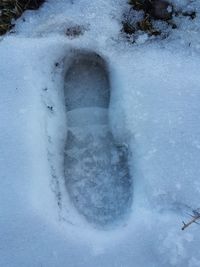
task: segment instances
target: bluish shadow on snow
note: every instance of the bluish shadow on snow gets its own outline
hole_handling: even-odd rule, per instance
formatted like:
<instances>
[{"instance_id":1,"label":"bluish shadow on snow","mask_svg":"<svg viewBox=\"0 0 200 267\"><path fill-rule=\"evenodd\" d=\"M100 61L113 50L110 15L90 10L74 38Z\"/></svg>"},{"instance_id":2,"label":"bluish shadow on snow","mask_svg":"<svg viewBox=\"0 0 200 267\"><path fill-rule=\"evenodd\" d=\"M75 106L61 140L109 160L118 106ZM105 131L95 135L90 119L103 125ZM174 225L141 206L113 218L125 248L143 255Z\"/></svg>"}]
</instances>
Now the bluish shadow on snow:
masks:
<instances>
[{"instance_id":1,"label":"bluish shadow on snow","mask_svg":"<svg viewBox=\"0 0 200 267\"><path fill-rule=\"evenodd\" d=\"M77 209L88 221L101 227L112 225L122 218L126 214L132 202L132 180L129 173L128 162L127 160L128 152L122 145L116 144L112 133L110 129L108 112L110 100L110 86L109 77L106 64L100 56L94 53L81 53L75 54L68 69L66 70L64 91L65 95L65 100L68 122L68 135L66 143L65 158L65 177L67 190L72 202Z\"/></svg>"}]
</instances>

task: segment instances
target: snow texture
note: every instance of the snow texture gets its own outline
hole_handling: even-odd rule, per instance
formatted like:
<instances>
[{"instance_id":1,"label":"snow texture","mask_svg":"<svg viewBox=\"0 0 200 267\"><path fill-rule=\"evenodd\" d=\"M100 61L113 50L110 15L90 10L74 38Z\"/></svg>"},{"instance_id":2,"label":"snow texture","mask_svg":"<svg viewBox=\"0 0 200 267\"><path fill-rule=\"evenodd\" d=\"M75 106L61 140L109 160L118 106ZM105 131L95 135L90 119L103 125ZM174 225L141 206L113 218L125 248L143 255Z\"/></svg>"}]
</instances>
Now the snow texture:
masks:
<instances>
[{"instance_id":1,"label":"snow texture","mask_svg":"<svg viewBox=\"0 0 200 267\"><path fill-rule=\"evenodd\" d=\"M0 108L0 167L1 171L0 188L0 267L37 267L91 267L161 267L200 267L199 243L200 239L200 229L198 225L193 225L181 232L182 222L190 219L187 213L199 208L200 188L200 104L199 12L200 4L196 1L173 1L177 6L184 9L196 9L197 17L193 20L183 16L175 18L179 27L171 31L169 37L164 40L147 38L141 34L140 42L132 44L126 40L121 32L121 19L127 7L127 2L119 0L84 1L48 0L40 10L26 12L16 25L15 32L4 37L0 42L0 85L1 89ZM98 195L92 193L98 204L102 204L101 191L109 183L110 190L106 196L112 211L112 224L105 228L99 227L96 218L107 222L107 216L96 216L96 211L84 204L85 197L78 193L81 207L76 205L73 199L75 195L72 176L70 186L66 180L66 172L70 172L64 163L69 149L65 142L70 135L70 124L81 122L87 117L90 121L104 122L105 126L95 126L94 135L98 144L98 139L102 131L105 150L120 156L116 143L122 145L129 153L120 170L128 169L133 188L128 188L127 184L116 187L116 182L108 179L106 169L104 178L99 185ZM78 114L74 111L67 111L64 91L67 72L71 65L75 54L81 52L88 53L96 53L105 61L107 68L98 86L104 88L106 74L110 82L110 108L100 106L91 112L86 109ZM115 201L118 195L126 205L119 201L118 208L111 203L113 193ZM92 86L96 83L93 74L88 79ZM118 210L122 219L116 223L116 215ZM109 153L96 155L101 159L106 158ZM77 89L81 89L80 81L77 77ZM131 194L133 189L133 197L130 204L128 199ZM82 155L76 149L75 153L78 158ZM109 123L108 137L104 136ZM91 135L91 125L89 129Z\"/></svg>"}]
</instances>

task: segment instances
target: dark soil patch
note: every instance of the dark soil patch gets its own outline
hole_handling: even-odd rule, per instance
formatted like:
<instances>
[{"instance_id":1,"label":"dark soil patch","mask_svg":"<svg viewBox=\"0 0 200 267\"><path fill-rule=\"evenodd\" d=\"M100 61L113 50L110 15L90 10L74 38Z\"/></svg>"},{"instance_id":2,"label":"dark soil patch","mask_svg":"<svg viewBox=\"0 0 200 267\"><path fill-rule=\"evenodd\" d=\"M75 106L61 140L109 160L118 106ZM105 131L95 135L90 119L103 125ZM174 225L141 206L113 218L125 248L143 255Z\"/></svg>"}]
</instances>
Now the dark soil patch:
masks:
<instances>
[{"instance_id":1,"label":"dark soil patch","mask_svg":"<svg viewBox=\"0 0 200 267\"><path fill-rule=\"evenodd\" d=\"M138 32L144 32L151 36L161 36L161 38L166 38L169 31L169 29L176 29L177 25L174 22L173 18L179 16L183 16L188 17L191 19L196 19L196 12L194 11L186 12L188 11L177 10L170 1L164 0L129 0L130 7L129 12L125 14L122 23L123 27L121 31L127 34L127 36L132 36L137 35ZM166 32L163 32L164 27L166 30ZM161 24L161 27L157 26Z\"/></svg>"}]
</instances>

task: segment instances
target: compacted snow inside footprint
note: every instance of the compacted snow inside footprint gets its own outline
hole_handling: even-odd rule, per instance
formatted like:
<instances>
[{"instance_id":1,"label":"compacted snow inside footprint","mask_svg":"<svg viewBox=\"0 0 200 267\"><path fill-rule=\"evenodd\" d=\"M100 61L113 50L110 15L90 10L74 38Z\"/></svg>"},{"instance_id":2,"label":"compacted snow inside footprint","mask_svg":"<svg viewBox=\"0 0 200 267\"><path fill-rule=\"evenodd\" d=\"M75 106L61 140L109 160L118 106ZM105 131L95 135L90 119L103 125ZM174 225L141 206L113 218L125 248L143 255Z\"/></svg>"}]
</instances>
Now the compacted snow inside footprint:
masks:
<instances>
[{"instance_id":1,"label":"compacted snow inside footprint","mask_svg":"<svg viewBox=\"0 0 200 267\"><path fill-rule=\"evenodd\" d=\"M124 146L116 145L109 126L108 111L110 99L110 87L108 74L105 62L101 57L94 53L84 53L74 57L71 65L66 72L65 79L65 101L67 113L67 118L68 132L65 153L65 176L67 189L72 202L79 212L90 222L100 226L108 226L121 219L127 212L132 200L132 181L129 174L127 159L127 151Z\"/></svg>"}]
</instances>

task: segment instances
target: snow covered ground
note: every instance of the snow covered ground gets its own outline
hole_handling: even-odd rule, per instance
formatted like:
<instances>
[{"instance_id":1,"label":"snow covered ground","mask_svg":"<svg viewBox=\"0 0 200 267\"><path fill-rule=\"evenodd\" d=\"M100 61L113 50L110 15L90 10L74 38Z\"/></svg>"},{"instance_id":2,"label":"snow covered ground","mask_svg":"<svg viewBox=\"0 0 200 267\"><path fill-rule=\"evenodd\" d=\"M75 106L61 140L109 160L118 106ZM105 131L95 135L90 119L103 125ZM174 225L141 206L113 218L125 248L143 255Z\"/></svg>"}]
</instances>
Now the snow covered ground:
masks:
<instances>
[{"instance_id":1,"label":"snow covered ground","mask_svg":"<svg viewBox=\"0 0 200 267\"><path fill-rule=\"evenodd\" d=\"M145 34L140 34L136 44L132 44L120 33L122 13L127 9L127 1L117 0L85 1L49 0L38 12L26 12L16 25L15 32L4 37L0 42L0 86L1 90L0 105L0 168L1 172L0 189L0 266L5 267L77 267L81 266L118 267L200 267L199 243L200 239L200 227L194 224L181 232L182 220L187 222L190 218L187 214L200 207L200 115L200 55L199 19L200 4L196 1L176 1L176 5L196 10L198 16L194 21L184 17L176 18L179 27L171 32L166 40L149 40ZM107 229L100 229L86 220L74 207L66 190L64 170L64 154L68 125L64 97L64 70L76 50L97 53L107 62L111 87L111 99L109 114L113 134L118 143L126 144L129 149L129 160L130 172L133 183L133 201L128 215L121 223ZM80 36L70 36L69 31L78 25Z\"/></svg>"}]
</instances>

